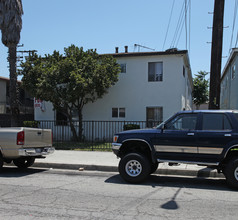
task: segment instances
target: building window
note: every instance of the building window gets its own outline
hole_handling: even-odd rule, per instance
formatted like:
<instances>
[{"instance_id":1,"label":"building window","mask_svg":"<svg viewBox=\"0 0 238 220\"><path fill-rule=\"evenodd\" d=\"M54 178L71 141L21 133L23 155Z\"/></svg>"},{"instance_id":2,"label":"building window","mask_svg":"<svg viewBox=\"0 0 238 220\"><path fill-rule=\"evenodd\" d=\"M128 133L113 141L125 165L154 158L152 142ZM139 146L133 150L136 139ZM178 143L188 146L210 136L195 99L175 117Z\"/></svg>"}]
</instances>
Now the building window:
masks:
<instances>
[{"instance_id":1,"label":"building window","mask_svg":"<svg viewBox=\"0 0 238 220\"><path fill-rule=\"evenodd\" d=\"M157 125L163 121L163 107L147 107L146 110L147 117L146 115L147 121L147 127L153 127Z\"/></svg>"},{"instance_id":2,"label":"building window","mask_svg":"<svg viewBox=\"0 0 238 220\"><path fill-rule=\"evenodd\" d=\"M120 64L121 72L122 73L126 73L126 64Z\"/></svg>"},{"instance_id":3,"label":"building window","mask_svg":"<svg viewBox=\"0 0 238 220\"><path fill-rule=\"evenodd\" d=\"M125 118L125 108L112 108L112 117L115 118L119 118L117 117L121 118Z\"/></svg>"},{"instance_id":4,"label":"building window","mask_svg":"<svg viewBox=\"0 0 238 220\"><path fill-rule=\"evenodd\" d=\"M148 65L148 81L150 82L159 81L163 81L163 63L161 62L149 62Z\"/></svg>"},{"instance_id":5,"label":"building window","mask_svg":"<svg viewBox=\"0 0 238 220\"><path fill-rule=\"evenodd\" d=\"M185 67L183 65L183 77L185 77Z\"/></svg>"},{"instance_id":6,"label":"building window","mask_svg":"<svg viewBox=\"0 0 238 220\"><path fill-rule=\"evenodd\" d=\"M236 66L234 64L232 67L231 74L231 78L234 79L235 78L235 74Z\"/></svg>"}]
</instances>

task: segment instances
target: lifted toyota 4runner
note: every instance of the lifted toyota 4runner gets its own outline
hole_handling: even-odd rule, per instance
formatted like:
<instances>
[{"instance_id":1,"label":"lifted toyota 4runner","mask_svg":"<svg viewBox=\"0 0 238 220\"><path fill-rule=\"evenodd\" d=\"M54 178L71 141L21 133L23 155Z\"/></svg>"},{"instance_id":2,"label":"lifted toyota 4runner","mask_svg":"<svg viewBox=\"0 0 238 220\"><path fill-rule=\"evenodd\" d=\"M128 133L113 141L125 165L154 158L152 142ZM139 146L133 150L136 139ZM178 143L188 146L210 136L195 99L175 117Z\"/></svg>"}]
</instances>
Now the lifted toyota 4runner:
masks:
<instances>
[{"instance_id":1,"label":"lifted toyota 4runner","mask_svg":"<svg viewBox=\"0 0 238 220\"><path fill-rule=\"evenodd\" d=\"M225 176L227 181L230 186L238 188L238 111L224 110L205 110L201 111L185 111L179 112L160 125L156 128L150 129L131 130L115 134L112 146L112 150L117 156L121 158L119 165L119 172L123 179L132 183L137 183L146 179L148 175L156 171L158 164L163 162L176 163L182 163L203 165L216 168L218 172L222 172Z\"/></svg>"}]
</instances>

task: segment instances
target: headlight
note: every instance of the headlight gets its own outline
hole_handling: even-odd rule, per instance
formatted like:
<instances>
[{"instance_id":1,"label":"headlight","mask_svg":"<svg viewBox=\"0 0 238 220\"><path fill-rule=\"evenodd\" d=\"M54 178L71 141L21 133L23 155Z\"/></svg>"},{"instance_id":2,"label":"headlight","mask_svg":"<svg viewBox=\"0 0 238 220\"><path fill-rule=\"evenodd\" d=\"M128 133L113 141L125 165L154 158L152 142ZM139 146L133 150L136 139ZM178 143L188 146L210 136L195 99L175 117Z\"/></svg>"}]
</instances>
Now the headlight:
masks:
<instances>
[{"instance_id":1,"label":"headlight","mask_svg":"<svg viewBox=\"0 0 238 220\"><path fill-rule=\"evenodd\" d=\"M116 143L118 139L118 136L116 134L113 138L113 143Z\"/></svg>"}]
</instances>

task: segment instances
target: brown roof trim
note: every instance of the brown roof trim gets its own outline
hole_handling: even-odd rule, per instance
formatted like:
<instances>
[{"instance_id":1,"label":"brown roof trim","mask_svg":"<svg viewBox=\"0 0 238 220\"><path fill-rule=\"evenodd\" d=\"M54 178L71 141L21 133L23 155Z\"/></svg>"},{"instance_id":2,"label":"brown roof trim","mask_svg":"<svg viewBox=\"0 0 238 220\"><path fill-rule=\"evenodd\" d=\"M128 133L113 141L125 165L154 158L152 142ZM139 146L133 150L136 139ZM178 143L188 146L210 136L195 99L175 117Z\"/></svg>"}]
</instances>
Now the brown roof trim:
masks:
<instances>
[{"instance_id":1,"label":"brown roof trim","mask_svg":"<svg viewBox=\"0 0 238 220\"><path fill-rule=\"evenodd\" d=\"M9 78L0 76L0 80L6 81L10 81L10 79ZM17 81L18 83L22 83L22 81L18 80Z\"/></svg>"},{"instance_id":2,"label":"brown roof trim","mask_svg":"<svg viewBox=\"0 0 238 220\"><path fill-rule=\"evenodd\" d=\"M181 50L177 51L166 51L160 52L162 51L152 52L135 52L125 53L121 53L105 54L101 54L104 55L111 55L116 58L117 57L125 57L142 56L148 56L165 55L177 55L186 54L189 52L186 50Z\"/></svg>"}]
</instances>

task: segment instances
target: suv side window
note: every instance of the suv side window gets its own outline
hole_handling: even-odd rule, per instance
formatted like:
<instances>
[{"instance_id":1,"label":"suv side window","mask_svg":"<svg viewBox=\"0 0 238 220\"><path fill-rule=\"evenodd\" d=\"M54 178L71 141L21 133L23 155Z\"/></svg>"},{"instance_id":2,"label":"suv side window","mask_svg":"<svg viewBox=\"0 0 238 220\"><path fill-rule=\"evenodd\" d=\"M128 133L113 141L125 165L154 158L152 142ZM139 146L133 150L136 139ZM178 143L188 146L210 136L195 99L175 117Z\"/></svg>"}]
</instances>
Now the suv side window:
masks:
<instances>
[{"instance_id":1,"label":"suv side window","mask_svg":"<svg viewBox=\"0 0 238 220\"><path fill-rule=\"evenodd\" d=\"M210 114L207 113L203 114L203 123L202 130L231 130L232 128L230 123L226 115L224 114L210 113L212 114Z\"/></svg>"},{"instance_id":2,"label":"suv side window","mask_svg":"<svg viewBox=\"0 0 238 220\"><path fill-rule=\"evenodd\" d=\"M197 121L197 114L182 114L180 115L179 115L170 121L165 125L165 129L174 130L195 130Z\"/></svg>"}]
</instances>

